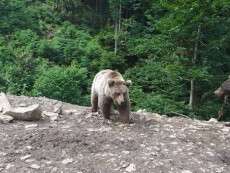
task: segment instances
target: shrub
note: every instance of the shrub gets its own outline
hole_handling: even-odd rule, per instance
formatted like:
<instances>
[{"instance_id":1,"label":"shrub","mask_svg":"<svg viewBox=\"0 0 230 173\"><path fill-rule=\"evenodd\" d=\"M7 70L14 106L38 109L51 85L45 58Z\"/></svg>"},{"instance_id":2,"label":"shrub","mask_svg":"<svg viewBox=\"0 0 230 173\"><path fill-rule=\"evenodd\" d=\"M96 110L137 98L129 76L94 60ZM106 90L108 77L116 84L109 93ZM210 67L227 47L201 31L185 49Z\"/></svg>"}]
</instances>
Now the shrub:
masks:
<instances>
[{"instance_id":1,"label":"shrub","mask_svg":"<svg viewBox=\"0 0 230 173\"><path fill-rule=\"evenodd\" d=\"M88 102L88 94L87 88L88 84L87 71L85 68L81 68L77 65L73 64L72 65L68 67L64 67L56 66L46 70L41 75L36 81L33 90L33 95L38 96L46 96L55 99L61 100L67 102L83 105L86 105Z\"/></svg>"}]
</instances>

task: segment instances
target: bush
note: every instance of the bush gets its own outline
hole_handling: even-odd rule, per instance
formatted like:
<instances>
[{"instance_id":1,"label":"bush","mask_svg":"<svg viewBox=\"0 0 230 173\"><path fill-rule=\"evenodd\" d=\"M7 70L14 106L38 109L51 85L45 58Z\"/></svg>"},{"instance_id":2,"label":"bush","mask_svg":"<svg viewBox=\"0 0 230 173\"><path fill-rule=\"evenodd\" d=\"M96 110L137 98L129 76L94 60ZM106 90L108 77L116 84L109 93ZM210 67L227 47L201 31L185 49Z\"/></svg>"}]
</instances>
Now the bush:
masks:
<instances>
[{"instance_id":1,"label":"bush","mask_svg":"<svg viewBox=\"0 0 230 173\"><path fill-rule=\"evenodd\" d=\"M7 82L7 87L8 85L7 92L18 95L24 94L22 95L30 95L33 88L35 81L38 77L42 71L46 70L48 66L48 63L44 60L39 58L35 59L30 57L26 58L24 58L16 63L12 64L11 63L5 64L3 69L4 73L3 72L4 77Z\"/></svg>"},{"instance_id":2,"label":"bush","mask_svg":"<svg viewBox=\"0 0 230 173\"><path fill-rule=\"evenodd\" d=\"M80 63L81 62L83 58L85 58L87 53L86 50L88 42L92 39L90 35L89 35L87 31L80 29L71 24L67 22L65 22L62 26L55 28L54 34L53 32L52 34L52 38L48 40L46 39L41 40L37 51L37 55L41 57L45 58L57 64L71 64L71 61L74 60Z\"/></svg>"},{"instance_id":3,"label":"bush","mask_svg":"<svg viewBox=\"0 0 230 173\"><path fill-rule=\"evenodd\" d=\"M36 81L32 92L34 96L46 96L51 98L60 100L71 103L83 105L87 105L89 101L89 97L87 88L88 84L87 71L85 68L80 68L79 66L72 64L71 66L67 67L62 67L56 66L49 69L43 72L39 78Z\"/></svg>"},{"instance_id":4,"label":"bush","mask_svg":"<svg viewBox=\"0 0 230 173\"><path fill-rule=\"evenodd\" d=\"M184 113L186 109L184 102L175 101L162 94L158 94L153 92L149 93L144 93L141 88L140 86L131 86L130 91L131 105L133 110L144 109L145 109L148 111L161 113L162 114L174 112L180 113Z\"/></svg>"}]
</instances>

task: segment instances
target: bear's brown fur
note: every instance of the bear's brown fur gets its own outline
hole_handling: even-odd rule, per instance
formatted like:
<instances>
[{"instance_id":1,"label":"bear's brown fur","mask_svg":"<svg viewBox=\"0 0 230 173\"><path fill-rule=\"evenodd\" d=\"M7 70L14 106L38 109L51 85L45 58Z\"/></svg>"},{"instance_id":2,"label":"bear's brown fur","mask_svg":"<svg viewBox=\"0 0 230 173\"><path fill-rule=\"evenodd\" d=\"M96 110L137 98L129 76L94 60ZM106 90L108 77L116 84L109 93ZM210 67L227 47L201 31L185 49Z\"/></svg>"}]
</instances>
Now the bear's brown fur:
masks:
<instances>
[{"instance_id":1,"label":"bear's brown fur","mask_svg":"<svg viewBox=\"0 0 230 173\"><path fill-rule=\"evenodd\" d=\"M112 106L113 102L117 108L119 112L121 121L125 123L129 123L130 107L130 103L129 98L128 87L127 86L132 82L128 81L125 81L122 76L119 72L107 69L108 70L103 70L96 74L95 78L94 78L91 90L91 96L92 112L97 112L99 108L104 118L109 119Z\"/></svg>"},{"instance_id":2,"label":"bear's brown fur","mask_svg":"<svg viewBox=\"0 0 230 173\"><path fill-rule=\"evenodd\" d=\"M229 79L225 81L224 81L219 88L215 90L214 94L219 97L222 98L224 98L226 96L230 96L230 79Z\"/></svg>"},{"instance_id":3,"label":"bear's brown fur","mask_svg":"<svg viewBox=\"0 0 230 173\"><path fill-rule=\"evenodd\" d=\"M220 111L219 109L218 113L218 120L219 120L223 117L224 113L224 105L226 105L228 101L228 97L230 96L230 79L227 79L227 80L223 82L219 88L214 91L214 94L218 97L224 100L223 106L222 104Z\"/></svg>"}]
</instances>

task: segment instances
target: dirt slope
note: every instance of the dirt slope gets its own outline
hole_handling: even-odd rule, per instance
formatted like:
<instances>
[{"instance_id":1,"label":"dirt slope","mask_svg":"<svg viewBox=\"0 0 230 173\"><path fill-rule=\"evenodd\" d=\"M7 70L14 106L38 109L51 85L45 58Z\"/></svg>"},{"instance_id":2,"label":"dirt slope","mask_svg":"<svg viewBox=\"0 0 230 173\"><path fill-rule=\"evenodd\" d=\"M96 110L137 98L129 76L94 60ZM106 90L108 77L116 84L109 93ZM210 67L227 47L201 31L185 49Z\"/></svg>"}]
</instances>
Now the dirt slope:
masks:
<instances>
[{"instance_id":1,"label":"dirt slope","mask_svg":"<svg viewBox=\"0 0 230 173\"><path fill-rule=\"evenodd\" d=\"M63 103L63 113L59 118L58 121L52 122L45 120L37 122L26 122L18 121L8 124L0 124L0 172L17 173L27 172L58 173L115 173L124 172L147 173L230 173L230 137L229 128L220 123L192 120L184 118L172 118L153 116L152 120L148 122L137 122L129 125L125 125L118 122L105 122L101 116L92 116L88 108ZM44 98L33 98L10 96L10 102L14 105L29 105L33 103L38 103L42 105L43 110L52 111L57 106L62 104L61 102ZM73 114L70 113L72 109L76 110Z\"/></svg>"}]
</instances>

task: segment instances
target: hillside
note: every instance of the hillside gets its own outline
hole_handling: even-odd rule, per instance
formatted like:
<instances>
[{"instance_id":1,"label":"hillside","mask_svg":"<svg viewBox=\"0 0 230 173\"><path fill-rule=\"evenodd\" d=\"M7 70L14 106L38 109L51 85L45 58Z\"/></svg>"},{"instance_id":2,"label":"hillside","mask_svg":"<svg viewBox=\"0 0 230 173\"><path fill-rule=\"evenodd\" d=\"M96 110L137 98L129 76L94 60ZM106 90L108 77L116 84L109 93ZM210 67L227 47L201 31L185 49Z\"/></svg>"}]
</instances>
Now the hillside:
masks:
<instances>
[{"instance_id":1,"label":"hillside","mask_svg":"<svg viewBox=\"0 0 230 173\"><path fill-rule=\"evenodd\" d=\"M48 172L53 173L57 172L80 173L114 173L125 172L148 173L152 172L159 173L201 173L205 172L212 173L226 173L230 172L230 146L229 148L230 137L229 133L230 127L226 126L226 123L194 120L181 117L175 117L171 118L149 113L133 113L134 123L127 125L114 121L104 121L102 116L96 115L91 115L89 107L83 107L41 97L8 96L11 104L15 106L20 105L30 105L35 103L39 103L44 111L52 111L58 107L62 106L62 110L57 120L53 121L44 120L31 122L17 121L7 124L0 124L0 172L6 173L19 172Z\"/></svg>"},{"instance_id":2,"label":"hillside","mask_svg":"<svg viewBox=\"0 0 230 173\"><path fill-rule=\"evenodd\" d=\"M157 112L164 114L175 112L199 119L206 120L216 116L222 104L221 100L215 97L213 93L230 74L230 0L189 0L185 1L179 0L124 0L120 1L114 0L0 0L0 91L17 95L24 95L36 97L43 96L70 103L80 105L89 106L90 90L94 76L101 70L110 69L119 71L126 80L130 80L134 83L129 89L133 112L143 108L150 112ZM225 115L230 114L230 108L226 107L224 111ZM230 116L223 116L223 121L230 121Z\"/></svg>"}]
</instances>

